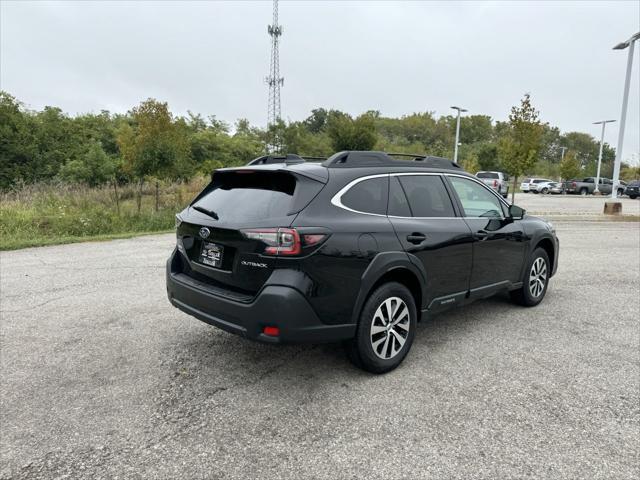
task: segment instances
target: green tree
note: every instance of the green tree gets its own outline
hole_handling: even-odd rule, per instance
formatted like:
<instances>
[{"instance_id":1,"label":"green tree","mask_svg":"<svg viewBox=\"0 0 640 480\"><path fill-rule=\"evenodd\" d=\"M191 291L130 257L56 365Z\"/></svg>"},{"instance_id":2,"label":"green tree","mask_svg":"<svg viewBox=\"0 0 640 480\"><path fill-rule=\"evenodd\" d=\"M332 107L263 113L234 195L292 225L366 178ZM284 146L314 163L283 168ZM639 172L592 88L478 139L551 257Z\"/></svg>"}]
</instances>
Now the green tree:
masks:
<instances>
[{"instance_id":1,"label":"green tree","mask_svg":"<svg viewBox=\"0 0 640 480\"><path fill-rule=\"evenodd\" d=\"M568 180L577 177L581 172L581 166L576 156L576 153L572 150L568 150L565 154L560 164L560 173L562 180Z\"/></svg>"},{"instance_id":2,"label":"green tree","mask_svg":"<svg viewBox=\"0 0 640 480\"><path fill-rule=\"evenodd\" d=\"M6 92L0 91L0 189L6 189L12 187L19 181L34 181L37 177L37 147L34 134L35 126L31 116L24 112L22 104Z\"/></svg>"},{"instance_id":3,"label":"green tree","mask_svg":"<svg viewBox=\"0 0 640 480\"><path fill-rule=\"evenodd\" d=\"M478 164L480 170L491 171L500 170L500 162L498 156L498 149L496 143L482 143L477 146L477 152L476 150Z\"/></svg>"},{"instance_id":4,"label":"green tree","mask_svg":"<svg viewBox=\"0 0 640 480\"><path fill-rule=\"evenodd\" d=\"M514 199L518 177L529 170L535 164L540 147L544 127L539 119L539 113L533 106L528 92L523 98L519 106L512 107L509 117L509 127L504 137L498 143L498 156L503 167L514 179L512 194L512 203Z\"/></svg>"},{"instance_id":5,"label":"green tree","mask_svg":"<svg viewBox=\"0 0 640 480\"><path fill-rule=\"evenodd\" d=\"M85 154L67 162L60 170L60 175L62 179L75 183L83 183L92 187L98 186L106 183L112 181L115 176L117 167L114 159L108 156L103 149L99 142L91 144Z\"/></svg>"},{"instance_id":6,"label":"green tree","mask_svg":"<svg viewBox=\"0 0 640 480\"><path fill-rule=\"evenodd\" d=\"M166 104L152 99L148 99L131 111L132 124L123 124L118 131L117 140L124 162L124 169L134 177L138 184L137 196L136 200L138 212L141 210L142 188L146 178L153 177L157 179L189 176L188 171L191 165L190 148L187 133L188 128L184 121L175 121Z\"/></svg>"},{"instance_id":7,"label":"green tree","mask_svg":"<svg viewBox=\"0 0 640 480\"><path fill-rule=\"evenodd\" d=\"M462 160L462 165L465 170L470 173L474 174L481 170L480 165L478 161L478 155L472 151L471 153L465 156Z\"/></svg>"},{"instance_id":8,"label":"green tree","mask_svg":"<svg viewBox=\"0 0 640 480\"><path fill-rule=\"evenodd\" d=\"M346 114L340 114L330 118L327 131L332 143L333 151L352 150L369 150L373 148L376 143L377 137L374 117L369 114L365 114L361 115L354 120L352 117Z\"/></svg>"}]
</instances>

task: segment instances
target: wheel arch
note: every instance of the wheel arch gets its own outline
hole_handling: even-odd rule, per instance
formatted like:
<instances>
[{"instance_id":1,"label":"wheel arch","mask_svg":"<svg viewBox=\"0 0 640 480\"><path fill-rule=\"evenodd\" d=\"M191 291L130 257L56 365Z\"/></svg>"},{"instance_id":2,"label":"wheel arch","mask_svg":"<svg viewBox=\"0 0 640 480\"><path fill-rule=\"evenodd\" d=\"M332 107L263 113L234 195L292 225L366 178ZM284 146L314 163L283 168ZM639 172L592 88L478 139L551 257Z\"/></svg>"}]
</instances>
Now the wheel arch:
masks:
<instances>
[{"instance_id":1,"label":"wheel arch","mask_svg":"<svg viewBox=\"0 0 640 480\"><path fill-rule=\"evenodd\" d=\"M411 261L405 252L387 252L378 254L372 261L362 276L361 287L355 303L352 315L352 323L357 323L365 302L372 292L382 284L393 281L400 283L408 288L415 300L419 321L423 301L425 297L424 286L426 282L426 274L423 267L419 267Z\"/></svg>"},{"instance_id":2,"label":"wheel arch","mask_svg":"<svg viewBox=\"0 0 640 480\"><path fill-rule=\"evenodd\" d=\"M536 242L532 252L539 248L543 248L548 255L552 271L555 264L555 260L556 254L554 243L551 238L545 237L540 239Z\"/></svg>"}]
</instances>

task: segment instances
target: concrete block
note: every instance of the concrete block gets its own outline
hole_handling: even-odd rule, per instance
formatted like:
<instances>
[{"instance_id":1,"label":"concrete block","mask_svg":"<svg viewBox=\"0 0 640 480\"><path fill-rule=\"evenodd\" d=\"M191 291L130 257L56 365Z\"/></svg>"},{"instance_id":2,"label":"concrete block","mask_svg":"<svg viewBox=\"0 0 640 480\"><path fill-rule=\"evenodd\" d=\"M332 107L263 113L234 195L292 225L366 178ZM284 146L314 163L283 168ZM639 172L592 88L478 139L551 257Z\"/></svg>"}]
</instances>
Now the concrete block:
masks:
<instances>
[{"instance_id":1,"label":"concrete block","mask_svg":"<svg viewBox=\"0 0 640 480\"><path fill-rule=\"evenodd\" d=\"M613 200L609 201L604 202L604 214L609 215L621 215L622 213L622 202Z\"/></svg>"}]
</instances>

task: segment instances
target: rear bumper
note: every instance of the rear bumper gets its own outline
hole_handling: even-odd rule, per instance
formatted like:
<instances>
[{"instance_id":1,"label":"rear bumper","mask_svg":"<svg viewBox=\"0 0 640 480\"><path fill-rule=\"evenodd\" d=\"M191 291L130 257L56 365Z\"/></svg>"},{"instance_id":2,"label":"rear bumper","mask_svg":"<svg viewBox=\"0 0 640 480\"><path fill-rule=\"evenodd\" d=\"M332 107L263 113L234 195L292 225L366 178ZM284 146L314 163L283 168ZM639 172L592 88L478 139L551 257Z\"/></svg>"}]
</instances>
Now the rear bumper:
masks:
<instances>
[{"instance_id":1,"label":"rear bumper","mask_svg":"<svg viewBox=\"0 0 640 480\"><path fill-rule=\"evenodd\" d=\"M327 325L320 320L302 293L290 285L266 284L254 298L247 302L221 296L209 290L199 282L192 281L185 274L171 272L172 257L180 253L174 252L167 263L166 276L167 292L169 300L173 306L198 319L228 332L259 341L271 343L323 343L340 341L351 338L355 335L356 326L351 324L337 325ZM278 327L280 333L277 337L263 334L264 327Z\"/></svg>"}]
</instances>

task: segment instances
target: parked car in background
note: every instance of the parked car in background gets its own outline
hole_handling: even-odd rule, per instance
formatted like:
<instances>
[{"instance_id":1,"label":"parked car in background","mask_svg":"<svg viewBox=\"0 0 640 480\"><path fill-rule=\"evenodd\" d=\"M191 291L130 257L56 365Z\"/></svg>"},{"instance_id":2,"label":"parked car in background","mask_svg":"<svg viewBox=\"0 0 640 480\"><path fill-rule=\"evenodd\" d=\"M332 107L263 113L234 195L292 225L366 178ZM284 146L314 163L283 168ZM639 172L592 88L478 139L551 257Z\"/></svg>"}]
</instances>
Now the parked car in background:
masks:
<instances>
[{"instance_id":1,"label":"parked car in background","mask_svg":"<svg viewBox=\"0 0 640 480\"><path fill-rule=\"evenodd\" d=\"M549 183L554 182L549 179L537 178L525 178L521 184L520 189L523 193L527 193L531 191L538 194L537 185L541 183Z\"/></svg>"},{"instance_id":2,"label":"parked car in background","mask_svg":"<svg viewBox=\"0 0 640 480\"><path fill-rule=\"evenodd\" d=\"M547 193L554 194L560 194L564 193L564 190L562 182L553 182L549 184L549 192Z\"/></svg>"},{"instance_id":3,"label":"parked car in background","mask_svg":"<svg viewBox=\"0 0 640 480\"><path fill-rule=\"evenodd\" d=\"M596 177L587 177L582 179L572 179L565 182L565 192L571 194L579 194L585 196L585 195L594 194L596 182ZM599 192L604 195L608 195L612 193L613 181L607 178L599 178L598 188ZM620 196L624 194L624 187L619 185L617 191L617 195Z\"/></svg>"},{"instance_id":4,"label":"parked car in background","mask_svg":"<svg viewBox=\"0 0 640 480\"><path fill-rule=\"evenodd\" d=\"M624 193L630 197L631 199L635 199L640 197L640 180L633 180L626 186L625 191Z\"/></svg>"},{"instance_id":5,"label":"parked car in background","mask_svg":"<svg viewBox=\"0 0 640 480\"><path fill-rule=\"evenodd\" d=\"M558 182L550 181L541 181L539 182L534 182L529 184L529 192L536 193L547 194L550 192L552 185L556 185Z\"/></svg>"},{"instance_id":6,"label":"parked car in background","mask_svg":"<svg viewBox=\"0 0 640 480\"><path fill-rule=\"evenodd\" d=\"M509 188L508 184L509 176L505 173L497 171L481 171L476 173L476 177L478 178L485 184L494 190L505 198L509 197L508 196Z\"/></svg>"}]
</instances>

